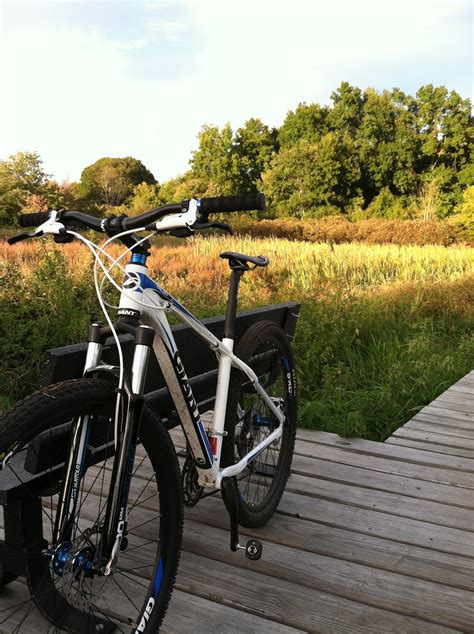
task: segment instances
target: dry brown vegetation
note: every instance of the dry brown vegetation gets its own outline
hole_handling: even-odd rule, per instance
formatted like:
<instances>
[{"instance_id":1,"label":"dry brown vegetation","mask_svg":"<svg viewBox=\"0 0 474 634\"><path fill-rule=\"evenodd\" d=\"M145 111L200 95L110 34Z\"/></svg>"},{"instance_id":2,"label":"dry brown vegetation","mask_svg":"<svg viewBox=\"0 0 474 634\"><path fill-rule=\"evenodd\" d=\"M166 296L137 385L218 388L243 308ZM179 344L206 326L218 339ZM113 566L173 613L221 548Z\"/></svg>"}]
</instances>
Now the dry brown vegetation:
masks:
<instances>
[{"instance_id":1,"label":"dry brown vegetation","mask_svg":"<svg viewBox=\"0 0 474 634\"><path fill-rule=\"evenodd\" d=\"M343 243L348 242L363 242L371 244L383 244L387 243L406 245L410 244L419 245L438 244L446 246L453 244L470 243L471 237L466 229L451 222L443 222L431 220L391 220L375 218L353 222L342 216L331 216L317 220L298 220L289 218L285 219L265 220L256 221L249 219L242 219L232 224L237 233L263 238L272 236L292 240L315 242Z\"/></svg>"}]
</instances>

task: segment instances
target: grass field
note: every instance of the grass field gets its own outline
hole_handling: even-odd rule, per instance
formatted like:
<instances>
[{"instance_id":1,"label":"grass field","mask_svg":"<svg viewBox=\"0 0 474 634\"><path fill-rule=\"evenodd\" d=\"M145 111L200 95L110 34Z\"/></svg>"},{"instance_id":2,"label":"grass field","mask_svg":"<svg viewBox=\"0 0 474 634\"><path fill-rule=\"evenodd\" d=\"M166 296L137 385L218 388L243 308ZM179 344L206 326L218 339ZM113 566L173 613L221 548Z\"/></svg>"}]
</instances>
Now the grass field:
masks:
<instances>
[{"instance_id":1,"label":"grass field","mask_svg":"<svg viewBox=\"0 0 474 634\"><path fill-rule=\"evenodd\" d=\"M299 373L301 402L300 421L302 425L381 440L474 366L474 249L467 247L373 245L363 244L315 244L268 238L195 238L186 242L163 240L154 245L149 263L151 273L200 317L223 313L227 291L228 267L217 255L225 249L270 256L270 268L245 275L241 288L239 308L245 308L293 299L303 304L295 344ZM91 284L91 255L78 243L58 248L36 243L9 247L0 241L0 390L4 407L34 387L44 348L84 339L89 320L100 316Z\"/></svg>"}]
</instances>

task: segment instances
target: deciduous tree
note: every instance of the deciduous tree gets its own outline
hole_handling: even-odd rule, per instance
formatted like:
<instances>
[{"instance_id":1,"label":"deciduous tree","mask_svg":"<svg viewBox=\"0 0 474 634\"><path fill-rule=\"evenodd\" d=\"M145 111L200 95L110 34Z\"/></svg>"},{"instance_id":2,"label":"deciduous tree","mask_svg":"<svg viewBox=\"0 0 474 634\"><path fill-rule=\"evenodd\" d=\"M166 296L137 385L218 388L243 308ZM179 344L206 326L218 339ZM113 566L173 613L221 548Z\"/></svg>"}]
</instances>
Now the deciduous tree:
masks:
<instances>
[{"instance_id":1,"label":"deciduous tree","mask_svg":"<svg viewBox=\"0 0 474 634\"><path fill-rule=\"evenodd\" d=\"M5 224L13 224L17 216L25 206L27 199L32 195L39 195L50 177L45 173L40 156L35 152L20 152L11 156L7 160L0 162L0 220Z\"/></svg>"},{"instance_id":2,"label":"deciduous tree","mask_svg":"<svg viewBox=\"0 0 474 634\"><path fill-rule=\"evenodd\" d=\"M333 133L328 133L317 143L311 143L304 139L278 154L274 159L269 169L263 175L263 188L276 215L280 216L319 217L337 212L344 212L351 204L352 199L357 196L356 185L360 177L360 172L352 140L345 136L340 137Z\"/></svg>"},{"instance_id":3,"label":"deciduous tree","mask_svg":"<svg viewBox=\"0 0 474 634\"><path fill-rule=\"evenodd\" d=\"M82 197L95 203L111 206L118 206L125 202L133 193L135 187L141 183L156 184L156 179L141 161L131 157L119 158L113 158L103 157L82 171L80 184Z\"/></svg>"}]
</instances>

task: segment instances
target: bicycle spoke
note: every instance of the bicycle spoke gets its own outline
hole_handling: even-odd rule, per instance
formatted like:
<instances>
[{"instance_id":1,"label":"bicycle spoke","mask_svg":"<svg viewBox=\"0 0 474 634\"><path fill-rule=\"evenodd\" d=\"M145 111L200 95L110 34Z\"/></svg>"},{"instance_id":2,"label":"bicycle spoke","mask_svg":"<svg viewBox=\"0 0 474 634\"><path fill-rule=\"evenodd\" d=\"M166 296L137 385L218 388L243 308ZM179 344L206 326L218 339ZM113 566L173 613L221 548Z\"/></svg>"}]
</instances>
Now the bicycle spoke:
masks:
<instances>
[{"instance_id":1,"label":"bicycle spoke","mask_svg":"<svg viewBox=\"0 0 474 634\"><path fill-rule=\"evenodd\" d=\"M112 579L116 584L128 600L131 603L138 613L140 612L140 610L136 605L132 599L131 599L117 580L115 576Z\"/></svg>"}]
</instances>

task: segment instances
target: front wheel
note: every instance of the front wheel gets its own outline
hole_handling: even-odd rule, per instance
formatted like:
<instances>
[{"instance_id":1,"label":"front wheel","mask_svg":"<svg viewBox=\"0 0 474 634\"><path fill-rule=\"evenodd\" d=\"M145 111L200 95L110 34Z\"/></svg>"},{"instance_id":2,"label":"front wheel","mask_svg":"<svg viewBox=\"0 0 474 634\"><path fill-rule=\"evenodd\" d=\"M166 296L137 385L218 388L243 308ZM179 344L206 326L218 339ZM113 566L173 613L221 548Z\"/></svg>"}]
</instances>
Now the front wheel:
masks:
<instances>
[{"instance_id":1,"label":"front wheel","mask_svg":"<svg viewBox=\"0 0 474 634\"><path fill-rule=\"evenodd\" d=\"M266 448L236 477L239 493L239 524L248 527L263 526L270 518L278 505L284 490L290 471L295 441L297 418L297 395L295 366L291 347L283 330L273 322L263 321L255 324L246 331L236 346L234 353L252 368L259 378L260 383L284 415L285 420L281 437ZM279 421L254 388L246 374L233 368L230 381L222 453L222 465L229 466L238 462L276 429ZM233 503L227 491L223 490L224 501L228 507Z\"/></svg>"},{"instance_id":2,"label":"front wheel","mask_svg":"<svg viewBox=\"0 0 474 634\"><path fill-rule=\"evenodd\" d=\"M113 383L93 379L80 379L48 387L23 400L0 418L0 457L11 454L0 477L13 477L24 483L19 525L25 546L20 555L25 558L26 577L32 598L37 607L56 627L55 631L70 631L85 634L100 632L157 632L167 609L177 570L181 545L183 521L182 493L177 458L169 435L152 409L145 405L140 430L140 440L130 483L128 512L119 560L111 575L107 577L95 572L91 564L100 545L114 457L114 419L116 395ZM38 481L28 479L41 436L53 454L57 455L59 443L65 447L59 462L66 458L68 440L60 431L70 429L71 423L81 417L89 417L91 425L89 459L81 478L73 529L67 543L52 543L52 537L63 470L57 467L55 458ZM0 609L0 628L8 623L9 611ZM49 462L44 450L37 460ZM25 605L26 620L33 607ZM8 504L4 509L5 516L9 511Z\"/></svg>"}]
</instances>

